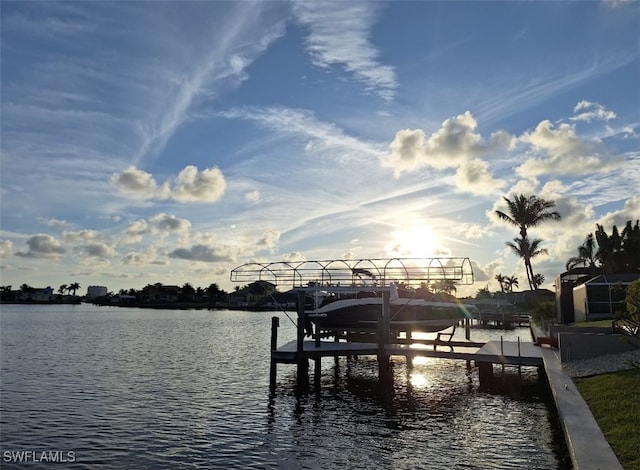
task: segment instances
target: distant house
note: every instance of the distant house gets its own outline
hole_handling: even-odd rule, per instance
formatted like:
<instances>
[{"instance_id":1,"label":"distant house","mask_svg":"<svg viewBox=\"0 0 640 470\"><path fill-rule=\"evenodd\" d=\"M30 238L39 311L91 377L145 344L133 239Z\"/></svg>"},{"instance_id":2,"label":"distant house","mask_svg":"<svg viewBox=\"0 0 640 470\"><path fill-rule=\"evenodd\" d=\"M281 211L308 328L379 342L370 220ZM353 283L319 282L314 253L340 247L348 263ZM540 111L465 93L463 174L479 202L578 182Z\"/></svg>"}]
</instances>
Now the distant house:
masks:
<instances>
[{"instance_id":1,"label":"distant house","mask_svg":"<svg viewBox=\"0 0 640 470\"><path fill-rule=\"evenodd\" d=\"M31 302L50 302L54 300L54 293L53 288L49 287L43 288L32 288L27 291L21 291L21 300Z\"/></svg>"},{"instance_id":2,"label":"distant house","mask_svg":"<svg viewBox=\"0 0 640 470\"><path fill-rule=\"evenodd\" d=\"M104 297L106 296L108 292L107 287L103 286L88 286L87 291L86 298L91 299L99 297Z\"/></svg>"},{"instance_id":3,"label":"distant house","mask_svg":"<svg viewBox=\"0 0 640 470\"><path fill-rule=\"evenodd\" d=\"M267 303L276 292L276 286L270 282L264 281L256 281L240 289L229 295L229 302L231 307L240 308L252 308Z\"/></svg>"},{"instance_id":4,"label":"distant house","mask_svg":"<svg viewBox=\"0 0 640 470\"><path fill-rule=\"evenodd\" d=\"M135 305L137 302L137 297L132 295L123 294L119 294L114 296L111 300L112 305L113 304L126 305Z\"/></svg>"},{"instance_id":5,"label":"distant house","mask_svg":"<svg viewBox=\"0 0 640 470\"><path fill-rule=\"evenodd\" d=\"M180 286L172 285L165 285L158 283L153 285L147 286L144 290L148 301L154 303L173 303L177 301L181 290Z\"/></svg>"}]
</instances>

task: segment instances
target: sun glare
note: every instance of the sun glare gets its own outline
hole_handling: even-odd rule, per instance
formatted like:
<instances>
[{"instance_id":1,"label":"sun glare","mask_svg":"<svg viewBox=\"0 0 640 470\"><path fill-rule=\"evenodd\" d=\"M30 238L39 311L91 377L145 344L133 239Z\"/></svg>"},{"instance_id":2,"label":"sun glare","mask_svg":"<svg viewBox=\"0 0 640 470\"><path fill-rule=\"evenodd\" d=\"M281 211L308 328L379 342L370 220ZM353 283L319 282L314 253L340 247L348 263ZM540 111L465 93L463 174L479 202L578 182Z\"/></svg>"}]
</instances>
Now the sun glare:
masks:
<instances>
[{"instance_id":1,"label":"sun glare","mask_svg":"<svg viewBox=\"0 0 640 470\"><path fill-rule=\"evenodd\" d=\"M391 256L404 257L427 258L435 256L438 247L436 237L430 227L422 225L391 232L391 239L386 248L387 253Z\"/></svg>"}]
</instances>

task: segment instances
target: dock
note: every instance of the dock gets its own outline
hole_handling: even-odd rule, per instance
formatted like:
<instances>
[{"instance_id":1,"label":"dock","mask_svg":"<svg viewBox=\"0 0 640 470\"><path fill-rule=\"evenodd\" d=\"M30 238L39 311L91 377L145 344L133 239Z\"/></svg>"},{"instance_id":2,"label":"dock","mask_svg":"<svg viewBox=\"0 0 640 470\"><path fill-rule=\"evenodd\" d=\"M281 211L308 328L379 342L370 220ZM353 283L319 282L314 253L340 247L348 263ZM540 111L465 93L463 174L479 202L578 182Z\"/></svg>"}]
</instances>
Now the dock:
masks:
<instances>
[{"instance_id":1,"label":"dock","mask_svg":"<svg viewBox=\"0 0 640 470\"><path fill-rule=\"evenodd\" d=\"M460 341L451 346L447 346L447 342L431 343L436 345L431 349L428 344L385 344L382 352L383 356L427 357L474 361L495 364L530 366L544 366L540 348L531 343L511 341L492 341L480 343ZM318 346L314 340L303 341L302 352L305 359L315 359L325 357L360 356L377 356L381 352L377 344L373 343L322 341ZM276 362L293 364L298 362L298 346L297 341L293 340L272 351L272 357Z\"/></svg>"},{"instance_id":2,"label":"dock","mask_svg":"<svg viewBox=\"0 0 640 470\"><path fill-rule=\"evenodd\" d=\"M316 361L316 367L320 367L321 357L377 356L380 363L382 376L385 362L392 356L441 358L454 360L473 361L478 368L481 385L491 379L494 364L505 365L543 367L544 363L540 348L531 343L516 341L491 341L484 343L468 341L427 341L384 344L382 348L376 343L355 342L317 341L309 340L303 341L301 348L297 340L293 340L271 351L272 368L275 372L275 363L297 364L303 369L298 371L306 374L309 360Z\"/></svg>"}]
</instances>

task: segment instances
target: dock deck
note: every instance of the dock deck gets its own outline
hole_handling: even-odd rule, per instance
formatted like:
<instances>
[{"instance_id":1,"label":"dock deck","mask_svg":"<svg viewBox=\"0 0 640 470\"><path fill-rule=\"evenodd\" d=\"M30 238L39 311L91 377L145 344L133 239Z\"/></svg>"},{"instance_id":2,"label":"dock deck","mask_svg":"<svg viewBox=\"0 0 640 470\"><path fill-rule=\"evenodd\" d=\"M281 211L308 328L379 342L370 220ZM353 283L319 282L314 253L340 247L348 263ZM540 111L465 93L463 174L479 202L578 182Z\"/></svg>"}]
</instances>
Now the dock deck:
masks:
<instances>
[{"instance_id":1,"label":"dock deck","mask_svg":"<svg viewBox=\"0 0 640 470\"><path fill-rule=\"evenodd\" d=\"M325 357L333 357L363 355L374 355L415 357L416 356L466 360L472 360L477 362L529 366L543 366L543 360L540 348L529 342L502 341L490 341L486 343L478 343L461 341L452 343L442 342L435 345L415 344L385 344L383 350L375 343L321 341L319 345L314 341L303 341L302 352L305 358L314 359ZM284 363L297 363L297 340L281 345L277 350L272 351L272 359L277 362Z\"/></svg>"}]
</instances>

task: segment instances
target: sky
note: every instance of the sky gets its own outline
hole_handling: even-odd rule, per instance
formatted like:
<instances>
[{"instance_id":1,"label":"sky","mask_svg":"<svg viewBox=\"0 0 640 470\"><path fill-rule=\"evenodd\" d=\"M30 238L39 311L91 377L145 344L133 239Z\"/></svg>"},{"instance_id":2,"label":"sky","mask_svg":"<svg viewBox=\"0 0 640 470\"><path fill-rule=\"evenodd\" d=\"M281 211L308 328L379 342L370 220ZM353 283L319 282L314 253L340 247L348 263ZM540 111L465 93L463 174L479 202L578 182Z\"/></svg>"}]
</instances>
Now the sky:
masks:
<instances>
[{"instance_id":1,"label":"sky","mask_svg":"<svg viewBox=\"0 0 640 470\"><path fill-rule=\"evenodd\" d=\"M474 271L475 284L458 289L459 297L481 289L500 290L494 275L518 276L520 290L528 288L522 261L506 246L519 232L495 217L495 210L506 210L503 197L529 193L555 202L562 219L529 230L549 252L533 259L534 272L543 274L548 289L584 240L600 223L608 231L640 218L640 2L625 1L485 2L349 1L47 2L1 1L0 197L0 285L52 287L78 282L82 294L90 284L106 286L111 292L158 283L208 288L212 282L229 291L236 286L229 278L231 268L251 262L407 257L469 257Z\"/></svg>"}]
</instances>

